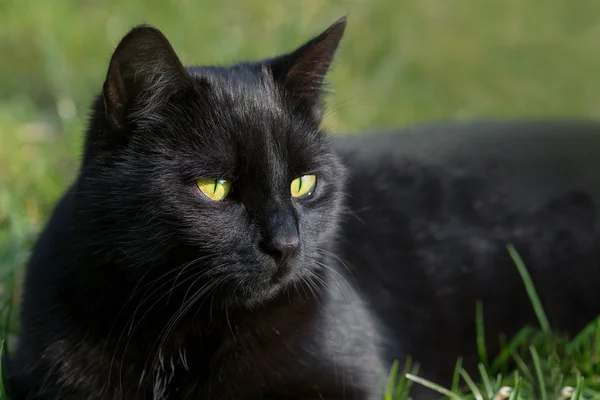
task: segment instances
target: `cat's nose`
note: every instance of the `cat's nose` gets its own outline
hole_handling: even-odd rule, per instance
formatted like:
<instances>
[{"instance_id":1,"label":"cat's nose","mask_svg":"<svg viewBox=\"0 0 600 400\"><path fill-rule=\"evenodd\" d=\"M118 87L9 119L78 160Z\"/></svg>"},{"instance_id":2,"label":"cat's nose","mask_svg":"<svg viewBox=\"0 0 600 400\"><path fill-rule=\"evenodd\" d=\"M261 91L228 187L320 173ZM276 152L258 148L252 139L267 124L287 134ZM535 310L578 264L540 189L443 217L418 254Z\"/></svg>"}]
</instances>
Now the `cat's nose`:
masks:
<instances>
[{"instance_id":1,"label":"cat's nose","mask_svg":"<svg viewBox=\"0 0 600 400\"><path fill-rule=\"evenodd\" d=\"M291 235L282 235L273 237L271 240L267 241L266 246L267 251L275 260L278 266L280 266L286 262L297 250L299 246L299 238L297 234Z\"/></svg>"},{"instance_id":2,"label":"cat's nose","mask_svg":"<svg viewBox=\"0 0 600 400\"><path fill-rule=\"evenodd\" d=\"M272 256L278 267L283 266L286 262L298 249L300 242L297 223L295 218L292 213L279 212L271 215L265 227L266 229L263 243L265 252Z\"/></svg>"}]
</instances>

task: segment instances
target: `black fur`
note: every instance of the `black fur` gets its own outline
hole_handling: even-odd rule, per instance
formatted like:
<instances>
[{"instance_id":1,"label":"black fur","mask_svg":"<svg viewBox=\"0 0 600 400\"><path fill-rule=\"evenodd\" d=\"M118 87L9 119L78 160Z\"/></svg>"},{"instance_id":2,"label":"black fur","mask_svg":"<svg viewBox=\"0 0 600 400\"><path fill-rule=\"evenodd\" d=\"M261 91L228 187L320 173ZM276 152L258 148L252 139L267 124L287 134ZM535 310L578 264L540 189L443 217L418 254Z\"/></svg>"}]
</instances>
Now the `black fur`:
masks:
<instances>
[{"instance_id":1,"label":"black fur","mask_svg":"<svg viewBox=\"0 0 600 400\"><path fill-rule=\"evenodd\" d=\"M493 356L499 349L501 332L509 339L527 324L539 326L520 276L507 250L507 245L512 243L528 268L551 324L556 331L573 335L600 314L600 123L595 120L545 120L483 121L425 124L398 131L367 133L340 138L335 146L349 170L347 204L351 214L344 219L337 253L352 269L358 290L366 297L378 318L394 333L385 344L386 364L409 353L421 363L420 375L448 384L458 357L463 356L464 365L476 374L476 301L482 300L488 353Z\"/></svg>"},{"instance_id":2,"label":"black fur","mask_svg":"<svg viewBox=\"0 0 600 400\"><path fill-rule=\"evenodd\" d=\"M319 128L322 82L346 25L344 18L317 37L290 54L258 62L248 62L229 67L183 67L166 38L155 28L140 25L125 36L113 54L102 94L94 104L81 170L76 180L57 207L32 256L27 271L19 348L8 368L12 377L13 399L220 399L352 397L363 398L378 386L382 368L377 352L375 330L359 298L347 288L326 289L343 283L324 261L338 227L345 171ZM199 191L194 180L207 177L232 179L234 188L228 200L215 203ZM290 181L309 172L319 176L315 191L307 198L293 199L290 194ZM283 262L275 243L287 241L301 243ZM336 341L337 333L350 324L361 331ZM357 349L363 355L360 366L347 356Z\"/></svg>"},{"instance_id":3,"label":"black fur","mask_svg":"<svg viewBox=\"0 0 600 400\"><path fill-rule=\"evenodd\" d=\"M319 130L323 79L346 26L343 19L294 52L279 57L227 67L183 67L165 37L151 26L136 27L121 41L111 60L103 91L94 104L79 176L58 204L30 259L25 282L19 344L6 369L13 400L98 399L378 399L391 361L411 354L421 362L426 376L446 380L458 354L473 362L475 301L482 298L491 347L499 332L514 333L523 323L535 321L518 276L504 248L507 242L515 243L531 269L552 322L571 332L600 313L597 232L599 124L576 122L492 122L427 126L393 134L329 137ZM228 200L214 203L197 190L194 180L204 177L231 178L234 188ZM292 179L308 172L319 176L315 192L306 199L292 199L288 188ZM301 244L284 261L273 244L290 238Z\"/></svg>"}]
</instances>

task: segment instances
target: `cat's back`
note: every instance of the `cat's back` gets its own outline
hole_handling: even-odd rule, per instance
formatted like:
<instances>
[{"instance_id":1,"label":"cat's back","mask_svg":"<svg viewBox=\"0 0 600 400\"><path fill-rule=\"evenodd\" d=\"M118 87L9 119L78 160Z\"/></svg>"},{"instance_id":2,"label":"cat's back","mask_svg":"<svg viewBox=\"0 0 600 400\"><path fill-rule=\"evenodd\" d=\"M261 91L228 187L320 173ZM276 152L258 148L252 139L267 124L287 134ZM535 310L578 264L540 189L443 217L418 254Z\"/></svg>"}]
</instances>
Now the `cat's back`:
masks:
<instances>
[{"instance_id":1,"label":"cat's back","mask_svg":"<svg viewBox=\"0 0 600 400\"><path fill-rule=\"evenodd\" d=\"M403 129L367 132L351 135L340 135L333 138L334 145L350 169L354 180L372 178L374 191L383 186L386 192L394 188L385 181L397 185L399 190L406 191L410 186L407 177L418 186L417 178L428 179L427 173L445 172L450 184L459 184L466 178L485 175L487 183L508 194L513 189L531 189L519 194L533 196L537 199L569 188L582 187L592 195L600 195L600 187L595 184L600 170L600 122L593 121L547 120L482 120L478 121L414 125ZM529 199L520 197L522 203ZM361 193L368 191L364 187Z\"/></svg>"},{"instance_id":2,"label":"cat's back","mask_svg":"<svg viewBox=\"0 0 600 400\"><path fill-rule=\"evenodd\" d=\"M536 320L516 268L507 251L507 244L513 244L529 268L551 323L556 327L574 332L600 313L600 297L596 289L600 284L599 208L600 204L600 123L592 121L497 121L417 125L404 129L333 137L333 143L349 170L347 212L342 226L339 254L352 270L358 286L365 292L383 320L405 338L414 356L424 362L424 372L443 375L452 370L457 356L462 355L473 362L475 353L475 302L482 299L491 351L497 348L497 333L513 334L526 323L536 324Z\"/></svg>"},{"instance_id":3,"label":"cat's back","mask_svg":"<svg viewBox=\"0 0 600 400\"><path fill-rule=\"evenodd\" d=\"M404 129L335 136L333 140L334 146L348 168L350 177L347 189L349 209L354 216L346 219L350 227L369 209L386 210L429 221L452 221L476 225L487 224L491 227L507 223L508 214L522 215L534 213L545 205L547 212L554 213L565 207L576 209L595 218L588 223L596 223L597 207L600 203L600 122L559 120L483 121L415 125Z\"/></svg>"}]
</instances>

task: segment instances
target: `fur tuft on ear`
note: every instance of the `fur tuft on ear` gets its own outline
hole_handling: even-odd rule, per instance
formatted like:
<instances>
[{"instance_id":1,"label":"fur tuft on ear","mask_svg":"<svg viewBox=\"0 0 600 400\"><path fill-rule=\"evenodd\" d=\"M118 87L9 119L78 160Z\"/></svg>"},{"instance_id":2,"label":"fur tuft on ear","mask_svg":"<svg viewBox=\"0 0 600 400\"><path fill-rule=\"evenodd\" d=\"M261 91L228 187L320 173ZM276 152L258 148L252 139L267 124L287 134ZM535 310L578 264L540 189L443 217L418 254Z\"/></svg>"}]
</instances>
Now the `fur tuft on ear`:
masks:
<instances>
[{"instance_id":1,"label":"fur tuft on ear","mask_svg":"<svg viewBox=\"0 0 600 400\"><path fill-rule=\"evenodd\" d=\"M325 75L328 71L346 27L346 16L337 21L322 33L292 52L270 60L269 64L275 81L281 85L286 92L299 99L306 102L313 108L318 106L323 89Z\"/></svg>"},{"instance_id":2,"label":"fur tuft on ear","mask_svg":"<svg viewBox=\"0 0 600 400\"><path fill-rule=\"evenodd\" d=\"M129 114L144 115L150 115L155 108L167 100L169 96L185 88L189 81L187 72L167 39L159 29L149 25L140 25L135 27L125 35L118 45L112 56L103 89L105 108L105 115L108 125L115 129L123 127Z\"/></svg>"}]
</instances>

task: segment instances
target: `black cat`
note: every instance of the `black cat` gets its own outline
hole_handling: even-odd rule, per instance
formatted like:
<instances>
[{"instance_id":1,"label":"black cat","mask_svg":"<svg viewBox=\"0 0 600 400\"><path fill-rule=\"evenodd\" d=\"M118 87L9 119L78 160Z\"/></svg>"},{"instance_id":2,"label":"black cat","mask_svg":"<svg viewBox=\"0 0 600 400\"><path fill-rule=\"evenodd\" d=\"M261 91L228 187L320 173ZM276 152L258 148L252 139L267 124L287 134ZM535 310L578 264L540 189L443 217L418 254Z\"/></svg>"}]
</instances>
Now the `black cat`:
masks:
<instances>
[{"instance_id":1,"label":"black cat","mask_svg":"<svg viewBox=\"0 0 600 400\"><path fill-rule=\"evenodd\" d=\"M511 333L534 319L519 277L504 247L511 241L528 264L552 322L560 329L574 331L600 313L596 208L600 200L596 182L600 157L600 124L579 122L485 122L426 126L397 133L331 137L321 131L323 81L346 25L344 18L297 50L278 57L226 67L183 67L166 38L155 27L139 26L126 35L113 54L102 93L94 104L79 175L56 208L33 253L26 274L18 349L5 368L13 400L98 399L379 399L392 361L410 354L421 362L425 377L447 380L458 355L475 360L475 300L483 300L491 352L499 332Z\"/></svg>"},{"instance_id":2,"label":"black cat","mask_svg":"<svg viewBox=\"0 0 600 400\"><path fill-rule=\"evenodd\" d=\"M376 398L386 368L379 355L379 333L363 303L344 282L329 259L342 205L345 171L319 129L321 84L346 25L343 18L317 37L290 54L258 62L241 63L232 67L183 67L164 35L153 27L139 26L126 35L113 53L102 94L94 104L79 175L54 212L33 253L27 272L18 350L8 366L14 399L241 399Z\"/></svg>"}]
</instances>

